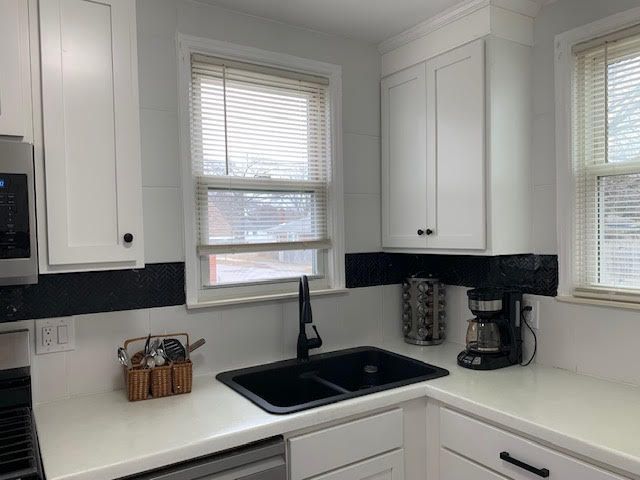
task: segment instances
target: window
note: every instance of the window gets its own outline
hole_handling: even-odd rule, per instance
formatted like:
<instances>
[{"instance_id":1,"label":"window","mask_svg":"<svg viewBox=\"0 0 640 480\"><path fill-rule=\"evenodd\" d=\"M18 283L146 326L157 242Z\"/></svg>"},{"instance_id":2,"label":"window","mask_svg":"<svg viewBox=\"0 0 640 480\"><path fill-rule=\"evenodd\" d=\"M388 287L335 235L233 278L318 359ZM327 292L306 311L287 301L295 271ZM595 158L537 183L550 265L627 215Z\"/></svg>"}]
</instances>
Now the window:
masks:
<instances>
[{"instance_id":1,"label":"window","mask_svg":"<svg viewBox=\"0 0 640 480\"><path fill-rule=\"evenodd\" d=\"M332 82L340 78L329 70L316 74L307 68L296 70L301 60L286 56L277 56L292 66L281 68L224 56L228 46L221 48L223 55L202 47L204 42L216 46L216 42L198 41L184 37L182 41L184 83L188 83L188 120L189 159L188 182L191 198L184 197L192 205L185 212L191 216L192 242L187 243L187 256L193 255L196 261L187 263L187 291L192 303L297 291L297 278L304 273L312 279L312 288L325 289L340 287L341 242L337 235L341 212L339 208L342 195L335 181L336 158L333 132L335 117L332 111L335 100ZM275 54L242 47L237 51L254 59L264 54L272 59ZM190 295L190 277L192 290L197 289L197 295ZM306 68L315 62L303 61Z\"/></svg>"},{"instance_id":2,"label":"window","mask_svg":"<svg viewBox=\"0 0 640 480\"><path fill-rule=\"evenodd\" d=\"M575 45L572 50L574 70L573 74L572 147L574 186L574 225L573 270L574 294L578 296L632 297L640 294L640 28L632 28Z\"/></svg>"}]
</instances>

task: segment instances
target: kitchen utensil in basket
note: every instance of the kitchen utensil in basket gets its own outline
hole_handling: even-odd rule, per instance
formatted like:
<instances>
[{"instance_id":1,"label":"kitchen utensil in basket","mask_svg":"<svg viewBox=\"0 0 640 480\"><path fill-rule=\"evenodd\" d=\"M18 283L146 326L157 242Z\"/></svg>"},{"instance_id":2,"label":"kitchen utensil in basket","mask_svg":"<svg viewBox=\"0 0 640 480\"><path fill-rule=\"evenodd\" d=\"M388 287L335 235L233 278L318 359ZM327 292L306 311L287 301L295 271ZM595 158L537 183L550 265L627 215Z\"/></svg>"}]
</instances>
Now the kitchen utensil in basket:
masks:
<instances>
[{"instance_id":1,"label":"kitchen utensil in basket","mask_svg":"<svg viewBox=\"0 0 640 480\"><path fill-rule=\"evenodd\" d=\"M175 333L166 335L153 335L129 339L124 342L124 350L128 352L128 347L133 343L145 341L145 351L148 353L150 339L165 339L165 348L167 348L167 340L172 340L173 348L178 351L176 343L182 348L182 356L171 357L167 354L170 361L166 365L148 368L147 363L140 363L148 356L142 351L138 352L131 357L132 367L123 366L127 391L127 396L130 401L144 400L150 398L158 398L166 396L191 392L193 375L192 370L192 364L189 360L185 360L185 347L175 337L185 337L185 344L189 344L189 337L187 333ZM173 362L172 357L179 360Z\"/></svg>"}]
</instances>

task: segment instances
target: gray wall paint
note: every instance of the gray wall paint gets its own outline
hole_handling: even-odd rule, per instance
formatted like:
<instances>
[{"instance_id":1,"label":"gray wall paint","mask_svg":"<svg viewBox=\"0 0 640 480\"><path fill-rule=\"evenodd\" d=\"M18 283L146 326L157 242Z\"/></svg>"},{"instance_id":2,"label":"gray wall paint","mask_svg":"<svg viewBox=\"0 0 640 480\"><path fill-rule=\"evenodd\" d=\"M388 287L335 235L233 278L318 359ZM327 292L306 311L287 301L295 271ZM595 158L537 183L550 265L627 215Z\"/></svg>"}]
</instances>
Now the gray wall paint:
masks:
<instances>
[{"instance_id":1,"label":"gray wall paint","mask_svg":"<svg viewBox=\"0 0 640 480\"><path fill-rule=\"evenodd\" d=\"M532 173L534 189L533 208L533 243L535 253L557 254L556 227L556 204L555 119L554 62L554 38L558 34L605 17L640 5L639 0L560 0L543 8L534 23L533 74L533 109L532 154L533 164Z\"/></svg>"},{"instance_id":2,"label":"gray wall paint","mask_svg":"<svg viewBox=\"0 0 640 480\"><path fill-rule=\"evenodd\" d=\"M184 260L182 212L178 156L178 117L177 63L175 48L176 32L224 41L341 65L343 74L343 127L346 245L347 252L379 251L381 247L380 232L380 196L379 95L380 58L375 46L236 13L188 0L137 0L138 44L141 120L145 245L147 263Z\"/></svg>"}]
</instances>

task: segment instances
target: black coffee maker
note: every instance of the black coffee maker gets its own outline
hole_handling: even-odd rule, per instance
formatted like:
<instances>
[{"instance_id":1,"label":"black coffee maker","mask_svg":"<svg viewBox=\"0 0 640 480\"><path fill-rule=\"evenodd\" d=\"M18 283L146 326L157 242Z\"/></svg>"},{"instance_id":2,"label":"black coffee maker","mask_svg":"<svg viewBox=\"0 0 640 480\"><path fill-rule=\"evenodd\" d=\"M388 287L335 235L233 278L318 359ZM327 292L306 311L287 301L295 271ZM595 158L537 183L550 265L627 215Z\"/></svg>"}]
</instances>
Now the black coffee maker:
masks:
<instances>
[{"instance_id":1,"label":"black coffee maker","mask_svg":"<svg viewBox=\"0 0 640 480\"><path fill-rule=\"evenodd\" d=\"M463 367L478 370L492 370L522 363L521 309L522 305L522 292L515 290L488 288L479 288L467 291L469 308L476 318L468 320L468 325L466 339L466 349L459 354L457 358L458 364Z\"/></svg>"}]
</instances>

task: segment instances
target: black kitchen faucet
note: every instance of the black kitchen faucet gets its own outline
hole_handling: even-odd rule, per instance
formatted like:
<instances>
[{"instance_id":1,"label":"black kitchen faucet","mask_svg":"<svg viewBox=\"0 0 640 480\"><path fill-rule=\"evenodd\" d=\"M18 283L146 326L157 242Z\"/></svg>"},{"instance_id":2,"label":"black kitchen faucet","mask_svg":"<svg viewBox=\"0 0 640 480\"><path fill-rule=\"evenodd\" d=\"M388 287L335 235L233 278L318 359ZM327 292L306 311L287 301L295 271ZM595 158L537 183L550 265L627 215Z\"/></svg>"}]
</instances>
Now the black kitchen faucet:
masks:
<instances>
[{"instance_id":1,"label":"black kitchen faucet","mask_svg":"<svg viewBox=\"0 0 640 480\"><path fill-rule=\"evenodd\" d=\"M297 360L309 360L309 349L321 348L322 344L322 340L315 325L311 325L316 334L316 338L308 338L306 334L306 329L305 324L312 324L312 312L310 298L308 279L306 275L300 277L299 286L299 333L297 343Z\"/></svg>"}]
</instances>

